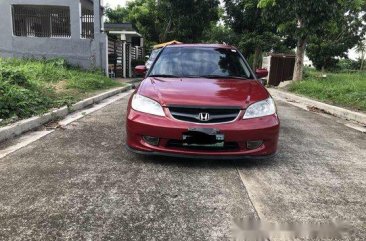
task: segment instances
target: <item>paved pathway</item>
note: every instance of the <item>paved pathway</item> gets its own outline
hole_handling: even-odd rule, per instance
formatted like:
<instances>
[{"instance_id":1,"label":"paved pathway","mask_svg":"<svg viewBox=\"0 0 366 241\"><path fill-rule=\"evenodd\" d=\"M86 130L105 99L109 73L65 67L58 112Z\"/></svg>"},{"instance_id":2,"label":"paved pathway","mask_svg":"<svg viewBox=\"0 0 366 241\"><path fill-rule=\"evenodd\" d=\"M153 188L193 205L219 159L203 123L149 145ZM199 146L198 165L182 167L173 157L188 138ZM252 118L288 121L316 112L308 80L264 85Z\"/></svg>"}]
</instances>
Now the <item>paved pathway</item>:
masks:
<instances>
[{"instance_id":1,"label":"paved pathway","mask_svg":"<svg viewBox=\"0 0 366 241\"><path fill-rule=\"evenodd\" d=\"M70 125L65 129L60 129L5 157L0 160L0 240L66 240L226 240L231 236L232 219L253 217L268 221L319 222L328 222L332 220L345 220L353 226L345 240L363 240L366 236L366 149L366 135L337 123L335 117L328 118L279 102L279 109L282 125L279 153L273 161L207 161L160 158L146 158L132 154L125 150L125 111L128 98L124 98Z\"/></svg>"}]
</instances>

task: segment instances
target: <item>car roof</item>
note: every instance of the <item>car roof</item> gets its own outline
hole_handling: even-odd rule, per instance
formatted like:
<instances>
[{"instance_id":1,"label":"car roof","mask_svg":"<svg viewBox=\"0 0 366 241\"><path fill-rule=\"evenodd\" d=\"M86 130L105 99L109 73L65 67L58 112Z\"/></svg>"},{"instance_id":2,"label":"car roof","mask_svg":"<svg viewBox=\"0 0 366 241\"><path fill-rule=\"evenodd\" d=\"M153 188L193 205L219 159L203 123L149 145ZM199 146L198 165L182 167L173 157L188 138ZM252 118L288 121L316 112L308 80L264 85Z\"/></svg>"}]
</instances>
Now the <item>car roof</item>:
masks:
<instances>
[{"instance_id":1,"label":"car roof","mask_svg":"<svg viewBox=\"0 0 366 241\"><path fill-rule=\"evenodd\" d=\"M199 47L216 48L220 48L231 49L235 49L235 47L229 45L221 44L175 44L173 45L168 45L164 48L170 48L189 47Z\"/></svg>"}]
</instances>

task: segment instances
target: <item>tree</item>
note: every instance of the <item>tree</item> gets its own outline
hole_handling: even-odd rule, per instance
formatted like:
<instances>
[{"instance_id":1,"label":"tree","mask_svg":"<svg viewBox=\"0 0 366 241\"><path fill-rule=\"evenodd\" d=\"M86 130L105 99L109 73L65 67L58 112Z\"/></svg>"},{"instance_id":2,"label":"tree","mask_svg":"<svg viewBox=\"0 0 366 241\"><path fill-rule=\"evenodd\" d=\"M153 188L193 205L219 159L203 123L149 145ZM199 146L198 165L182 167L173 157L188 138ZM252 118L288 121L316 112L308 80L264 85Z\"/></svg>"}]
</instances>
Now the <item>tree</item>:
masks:
<instances>
[{"instance_id":1,"label":"tree","mask_svg":"<svg viewBox=\"0 0 366 241\"><path fill-rule=\"evenodd\" d=\"M343 9L338 9L337 14L339 16L331 20L324 25L322 32L322 34L313 35L309 37L309 43L307 47L307 54L314 64L315 68L323 70L334 67L339 60L339 58L347 58L348 51L360 43L365 33L366 27L361 18L358 9L350 9L349 6L343 6Z\"/></svg>"},{"instance_id":2,"label":"tree","mask_svg":"<svg viewBox=\"0 0 366 241\"><path fill-rule=\"evenodd\" d=\"M356 46L356 50L360 55L360 70L364 70L365 66L366 52L366 35L364 32L363 38ZM364 28L366 28L366 4L365 2L363 6L362 4L362 9L361 18L364 24ZM365 31L366 33L366 30Z\"/></svg>"},{"instance_id":3,"label":"tree","mask_svg":"<svg viewBox=\"0 0 366 241\"><path fill-rule=\"evenodd\" d=\"M238 44L245 54L248 56L253 54L253 69L257 68L263 51L270 51L274 46L278 45L281 39L276 33L276 28L262 16L262 9L258 8L259 0L224 0L226 12L226 24L239 36L239 40Z\"/></svg>"},{"instance_id":4,"label":"tree","mask_svg":"<svg viewBox=\"0 0 366 241\"><path fill-rule=\"evenodd\" d=\"M205 30L204 35L202 40L203 42L212 43L216 43L221 44L223 43L232 45L236 45L239 41L238 37L230 28L225 25L221 24L212 24L210 27Z\"/></svg>"},{"instance_id":5,"label":"tree","mask_svg":"<svg viewBox=\"0 0 366 241\"><path fill-rule=\"evenodd\" d=\"M164 19L162 19L162 13L159 11L156 0L137 0L128 2L127 6L128 16L128 21L132 23L139 33L145 38L145 42L147 46L155 44L160 41L160 33L163 31L165 23Z\"/></svg>"},{"instance_id":6,"label":"tree","mask_svg":"<svg viewBox=\"0 0 366 241\"><path fill-rule=\"evenodd\" d=\"M161 21L164 22L164 28L160 37L160 41L163 42L172 39L177 39L184 42L199 42L202 40L205 30L209 26L213 23L216 23L219 19L219 0L159 0L157 6L161 15Z\"/></svg>"},{"instance_id":7,"label":"tree","mask_svg":"<svg viewBox=\"0 0 366 241\"><path fill-rule=\"evenodd\" d=\"M223 21L225 18L225 9L221 7L220 7L218 11L219 15L219 21L217 22L212 22L210 26L204 31L203 39L203 42L212 43L223 43L233 45L238 45L239 39L237 34L226 24L225 25Z\"/></svg>"},{"instance_id":8,"label":"tree","mask_svg":"<svg viewBox=\"0 0 366 241\"><path fill-rule=\"evenodd\" d=\"M106 8L105 13L108 19L106 22L109 23L122 23L128 21L128 12L127 8L123 7L122 8L119 4L116 9L113 9L109 7Z\"/></svg>"},{"instance_id":9,"label":"tree","mask_svg":"<svg viewBox=\"0 0 366 241\"><path fill-rule=\"evenodd\" d=\"M160 33L163 31L165 22L164 21L163 14L159 11L157 1L155 0L136 0L127 2L127 7L122 7L118 6L116 9L106 8L106 15L108 18L107 23L117 23L130 22L145 39L145 46L149 48L150 46L155 44L160 41Z\"/></svg>"},{"instance_id":10,"label":"tree","mask_svg":"<svg viewBox=\"0 0 366 241\"><path fill-rule=\"evenodd\" d=\"M137 0L133 1L130 1L125 8L118 8L115 10L107 9L107 15L111 22L120 22L124 21L131 22L134 26L144 37L148 43L164 42L174 39L185 42L200 42L202 39L208 26L210 26L218 21L219 17L218 11L219 5L219 0Z\"/></svg>"},{"instance_id":11,"label":"tree","mask_svg":"<svg viewBox=\"0 0 366 241\"><path fill-rule=\"evenodd\" d=\"M301 80L303 75L304 59L306 44L310 36L321 34L324 27L330 21L338 17L337 10L345 6L354 7L360 6L364 0L298 0L294 1L284 0L260 0L259 7L263 8L266 16L278 25L279 32L292 36L297 40L296 58L294 71L293 80Z\"/></svg>"},{"instance_id":12,"label":"tree","mask_svg":"<svg viewBox=\"0 0 366 241\"><path fill-rule=\"evenodd\" d=\"M366 55L366 40L363 40L358 43L356 47L356 51L360 54L360 70L364 70L364 66Z\"/></svg>"}]
</instances>

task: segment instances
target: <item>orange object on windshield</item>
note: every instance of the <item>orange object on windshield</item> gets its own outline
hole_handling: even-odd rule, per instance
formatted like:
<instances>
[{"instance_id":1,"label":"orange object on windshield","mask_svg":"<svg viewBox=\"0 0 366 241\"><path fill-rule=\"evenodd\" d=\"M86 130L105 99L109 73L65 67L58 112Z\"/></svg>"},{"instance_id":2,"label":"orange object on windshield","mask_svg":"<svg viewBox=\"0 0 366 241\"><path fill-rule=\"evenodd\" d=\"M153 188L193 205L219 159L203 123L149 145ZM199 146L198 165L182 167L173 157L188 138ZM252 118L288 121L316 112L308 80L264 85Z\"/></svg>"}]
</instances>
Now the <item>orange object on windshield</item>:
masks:
<instances>
[{"instance_id":1,"label":"orange object on windshield","mask_svg":"<svg viewBox=\"0 0 366 241\"><path fill-rule=\"evenodd\" d=\"M157 49L162 48L168 45L181 44L183 43L176 40L174 40L172 41L163 43L153 46L153 49Z\"/></svg>"}]
</instances>

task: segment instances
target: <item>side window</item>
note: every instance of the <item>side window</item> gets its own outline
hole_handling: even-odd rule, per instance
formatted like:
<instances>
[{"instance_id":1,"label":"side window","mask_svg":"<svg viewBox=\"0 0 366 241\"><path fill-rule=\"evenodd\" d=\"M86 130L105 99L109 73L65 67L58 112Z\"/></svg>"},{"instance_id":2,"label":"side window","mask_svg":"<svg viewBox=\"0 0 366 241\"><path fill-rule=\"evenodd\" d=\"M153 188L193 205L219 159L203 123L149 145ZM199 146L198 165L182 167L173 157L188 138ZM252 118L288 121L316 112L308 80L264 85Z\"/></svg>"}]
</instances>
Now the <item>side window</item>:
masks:
<instances>
[{"instance_id":1,"label":"side window","mask_svg":"<svg viewBox=\"0 0 366 241\"><path fill-rule=\"evenodd\" d=\"M82 28L81 32L81 36L82 38L93 39L94 37L94 11L82 7L81 14L81 28Z\"/></svg>"},{"instance_id":2,"label":"side window","mask_svg":"<svg viewBox=\"0 0 366 241\"><path fill-rule=\"evenodd\" d=\"M30 5L12 5L12 12L13 32L14 36L33 37L71 37L70 16L70 11L69 7L59 6L52 6Z\"/></svg>"}]
</instances>

